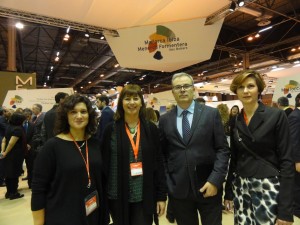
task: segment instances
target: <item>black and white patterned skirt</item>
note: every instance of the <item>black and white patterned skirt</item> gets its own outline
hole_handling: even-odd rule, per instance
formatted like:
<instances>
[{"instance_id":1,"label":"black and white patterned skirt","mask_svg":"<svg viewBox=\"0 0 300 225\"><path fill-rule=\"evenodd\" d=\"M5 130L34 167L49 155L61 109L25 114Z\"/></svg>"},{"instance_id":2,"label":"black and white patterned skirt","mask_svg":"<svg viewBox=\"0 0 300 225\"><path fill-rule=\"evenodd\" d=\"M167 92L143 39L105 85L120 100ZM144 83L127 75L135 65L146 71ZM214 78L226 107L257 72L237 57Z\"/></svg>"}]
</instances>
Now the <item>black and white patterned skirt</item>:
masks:
<instances>
[{"instance_id":1,"label":"black and white patterned skirt","mask_svg":"<svg viewBox=\"0 0 300 225\"><path fill-rule=\"evenodd\" d=\"M242 178L237 176L234 182L233 191L235 196L234 201L234 225L274 225L277 217L277 211L278 197L279 189L280 185L278 177L266 178L261 179L253 178Z\"/></svg>"}]
</instances>

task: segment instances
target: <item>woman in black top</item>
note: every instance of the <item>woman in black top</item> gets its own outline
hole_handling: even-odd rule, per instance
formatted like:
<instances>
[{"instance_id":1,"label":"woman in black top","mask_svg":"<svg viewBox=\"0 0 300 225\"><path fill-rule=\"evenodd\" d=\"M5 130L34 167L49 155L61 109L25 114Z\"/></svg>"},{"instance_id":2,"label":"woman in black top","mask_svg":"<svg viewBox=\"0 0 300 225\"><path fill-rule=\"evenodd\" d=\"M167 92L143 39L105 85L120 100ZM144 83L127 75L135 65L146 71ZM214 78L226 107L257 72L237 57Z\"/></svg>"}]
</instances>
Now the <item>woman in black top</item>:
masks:
<instances>
[{"instance_id":1,"label":"woman in black top","mask_svg":"<svg viewBox=\"0 0 300 225\"><path fill-rule=\"evenodd\" d=\"M276 108L267 107L262 103L258 101L261 94L265 86L264 80L260 74L254 71L245 71L235 77L230 88L237 96L243 105L242 111L236 118L231 138L231 146L232 154L229 172L225 190L225 205L229 210L232 206L232 198L234 203L235 217L235 225L259 225L264 224L275 225L291 225L293 220L293 214L292 210L293 202L293 197L294 165L292 159L290 142L289 141L289 129L287 119L283 111Z\"/></svg>"},{"instance_id":2,"label":"woman in black top","mask_svg":"<svg viewBox=\"0 0 300 225\"><path fill-rule=\"evenodd\" d=\"M4 169L6 181L6 185L7 191L4 198L8 198L11 200L19 198L24 197L24 195L17 192L18 186L18 179L22 172L22 164L25 156L26 140L24 131L22 125L26 118L22 113L13 113L10 119L8 127L6 129L5 136L2 140L1 148L1 152L2 156L1 157L4 161Z\"/></svg>"},{"instance_id":3,"label":"woman in black top","mask_svg":"<svg viewBox=\"0 0 300 225\"><path fill-rule=\"evenodd\" d=\"M31 208L33 212L34 225L64 225L68 224L77 225L107 225L109 219L108 214L104 193L102 179L102 160L99 141L90 137L96 128L96 114L89 99L83 96L77 95L73 95L66 98L64 102L59 106L56 118L55 130L56 136L48 140L36 159L32 184L32 193Z\"/></svg>"},{"instance_id":4,"label":"woman in black top","mask_svg":"<svg viewBox=\"0 0 300 225\"><path fill-rule=\"evenodd\" d=\"M103 160L108 181L108 189L109 207L114 225L152 225L154 218L157 223L157 215L160 216L164 213L166 197L166 184L163 165L163 160L160 148L158 130L155 124L145 120L145 105L141 89L138 85L126 85L120 93L115 116L115 122L107 126L104 132L103 142L104 146Z\"/></svg>"}]
</instances>

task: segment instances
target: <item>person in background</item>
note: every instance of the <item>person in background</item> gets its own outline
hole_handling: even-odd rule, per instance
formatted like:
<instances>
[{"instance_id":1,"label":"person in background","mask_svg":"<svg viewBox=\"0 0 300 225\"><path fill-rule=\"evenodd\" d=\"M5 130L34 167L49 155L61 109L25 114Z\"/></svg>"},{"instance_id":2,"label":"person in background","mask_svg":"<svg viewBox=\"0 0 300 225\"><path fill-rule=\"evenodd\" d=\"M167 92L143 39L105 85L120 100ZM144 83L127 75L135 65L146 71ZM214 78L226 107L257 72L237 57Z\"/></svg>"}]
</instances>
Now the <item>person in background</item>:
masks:
<instances>
[{"instance_id":1,"label":"person in background","mask_svg":"<svg viewBox=\"0 0 300 225\"><path fill-rule=\"evenodd\" d=\"M205 99L201 97L199 97L194 100L200 104L204 104L205 106L206 102Z\"/></svg>"},{"instance_id":2,"label":"person in background","mask_svg":"<svg viewBox=\"0 0 300 225\"><path fill-rule=\"evenodd\" d=\"M35 127L34 134L32 142L32 147L35 153L38 154L43 145L42 134L41 129L42 131L42 126L45 114L45 113L42 112L42 105L40 104L35 104L32 106L32 110L33 114L31 122L33 123Z\"/></svg>"},{"instance_id":3,"label":"person in background","mask_svg":"<svg viewBox=\"0 0 300 225\"><path fill-rule=\"evenodd\" d=\"M153 225L153 216L156 225L158 223L158 216L164 215L166 196L166 187L162 153L160 148L158 128L152 123L145 119L145 105L141 89L138 85L128 84L121 91L118 102L115 117L115 122L108 125L104 131L103 142L103 161L105 164L106 177L108 180L107 194L109 199L109 208L114 225Z\"/></svg>"},{"instance_id":4,"label":"person in background","mask_svg":"<svg viewBox=\"0 0 300 225\"><path fill-rule=\"evenodd\" d=\"M148 107L147 109L146 107L145 119L157 125L158 122L156 114L153 108L152 107Z\"/></svg>"},{"instance_id":5,"label":"person in background","mask_svg":"<svg viewBox=\"0 0 300 225\"><path fill-rule=\"evenodd\" d=\"M158 123L160 118L160 114L159 110L154 110L156 114L157 120Z\"/></svg>"},{"instance_id":6,"label":"person in background","mask_svg":"<svg viewBox=\"0 0 300 225\"><path fill-rule=\"evenodd\" d=\"M54 130L55 118L57 113L57 109L59 105L63 102L65 98L69 96L67 93L62 92L58 92L55 96L55 105L50 110L46 112L44 117L42 126L41 130L43 143L44 143L49 139L53 137L54 137Z\"/></svg>"},{"instance_id":7,"label":"person in background","mask_svg":"<svg viewBox=\"0 0 300 225\"><path fill-rule=\"evenodd\" d=\"M217 104L217 108L220 114L222 123L224 127L224 129L225 134L229 139L230 134L229 127L229 109L227 105L222 103L218 105Z\"/></svg>"},{"instance_id":8,"label":"person in background","mask_svg":"<svg viewBox=\"0 0 300 225\"><path fill-rule=\"evenodd\" d=\"M291 115L290 114L293 110L293 109L289 107L289 99L287 97L281 96L283 97L279 97L277 101L278 107L283 110L284 110L284 111L286 115L287 116Z\"/></svg>"},{"instance_id":9,"label":"person in background","mask_svg":"<svg viewBox=\"0 0 300 225\"><path fill-rule=\"evenodd\" d=\"M293 199L294 177L294 167L290 142L290 135L287 118L284 112L276 108L266 106L258 100L266 85L263 78L258 72L249 70L242 72L234 78L229 89L237 95L243 106L241 113L236 118L235 125L232 132L231 141L231 155L230 166L225 191L224 204L228 211L232 209L232 199L234 204L234 220L236 225L260 224L281 225L291 225L293 222Z\"/></svg>"},{"instance_id":10,"label":"person in background","mask_svg":"<svg viewBox=\"0 0 300 225\"><path fill-rule=\"evenodd\" d=\"M23 163L26 146L26 139L24 131L22 125L26 118L22 113L13 113L10 119L9 124L6 129L5 136L2 140L1 147L1 154L0 158L4 161L4 168L6 185L7 191L4 198L12 200L24 197L24 194L20 194L18 191L19 176L21 175L22 167L22 163Z\"/></svg>"},{"instance_id":11,"label":"person in background","mask_svg":"<svg viewBox=\"0 0 300 225\"><path fill-rule=\"evenodd\" d=\"M166 107L167 112L171 110L177 106L173 103L168 103L168 105Z\"/></svg>"},{"instance_id":12,"label":"person in background","mask_svg":"<svg viewBox=\"0 0 300 225\"><path fill-rule=\"evenodd\" d=\"M101 114L97 129L95 136L97 138L102 142L103 137L103 133L105 128L109 123L113 122L114 111L109 107L109 99L107 96L103 95L96 97L96 104L99 110L101 110Z\"/></svg>"},{"instance_id":13,"label":"person in background","mask_svg":"<svg viewBox=\"0 0 300 225\"><path fill-rule=\"evenodd\" d=\"M0 143L1 143L3 138L5 135L6 128L8 124L8 123L5 117L4 118L4 113L7 111L4 108L0 107ZM4 187L5 185L5 180L4 169L4 165L3 160L0 160L0 187Z\"/></svg>"},{"instance_id":14,"label":"person in background","mask_svg":"<svg viewBox=\"0 0 300 225\"><path fill-rule=\"evenodd\" d=\"M239 113L240 109L239 111L239 106L237 105L233 105L230 110L229 119L229 131L231 132L234 126L235 122L235 118Z\"/></svg>"},{"instance_id":15,"label":"person in background","mask_svg":"<svg viewBox=\"0 0 300 225\"><path fill-rule=\"evenodd\" d=\"M31 122L32 110L28 109L30 108L25 108L23 112L24 116L25 114L26 119L24 122L23 126L25 133L26 140L27 146L25 153L25 162L27 170L27 177L21 179L24 180L28 180L28 185L30 189L31 187L32 177L33 167L34 153L32 149L32 141L34 133L35 128L33 123Z\"/></svg>"},{"instance_id":16,"label":"person in background","mask_svg":"<svg viewBox=\"0 0 300 225\"><path fill-rule=\"evenodd\" d=\"M220 115L217 109L199 103L193 100L195 88L193 78L189 74L183 73L178 73L173 75L172 80L172 93L177 103L177 107L160 117L159 127L161 131L161 146L164 151L169 195L169 201L172 206L174 215L178 225L199 225L198 211L200 214L202 225L220 225L222 222L222 187L227 171L229 156L229 150Z\"/></svg>"},{"instance_id":17,"label":"person in background","mask_svg":"<svg viewBox=\"0 0 300 225\"><path fill-rule=\"evenodd\" d=\"M34 169L32 187L31 209L33 217L34 225L55 224L64 224L81 225L85 224L94 225L104 225L108 224L109 218L107 210L106 199L104 194L102 174L102 160L100 146L100 142L92 137L96 127L96 114L88 98L80 95L70 95L59 107L57 113L54 133L56 136L48 140L43 147L36 160Z\"/></svg>"},{"instance_id":18,"label":"person in background","mask_svg":"<svg viewBox=\"0 0 300 225\"><path fill-rule=\"evenodd\" d=\"M300 92L295 98L295 109L290 114L288 117L289 126L290 130L290 139L293 153L293 157L295 164L296 171L295 176L294 193L294 215L300 218L300 137Z\"/></svg>"}]
</instances>

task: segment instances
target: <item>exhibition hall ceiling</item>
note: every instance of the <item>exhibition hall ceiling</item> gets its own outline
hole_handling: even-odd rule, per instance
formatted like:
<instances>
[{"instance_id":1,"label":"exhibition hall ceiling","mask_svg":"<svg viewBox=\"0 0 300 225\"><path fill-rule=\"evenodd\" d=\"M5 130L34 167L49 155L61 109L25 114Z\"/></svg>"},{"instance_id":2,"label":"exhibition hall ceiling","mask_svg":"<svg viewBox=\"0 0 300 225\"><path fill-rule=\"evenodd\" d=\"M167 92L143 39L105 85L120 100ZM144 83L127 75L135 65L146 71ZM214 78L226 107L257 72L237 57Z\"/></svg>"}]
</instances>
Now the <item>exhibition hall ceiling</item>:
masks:
<instances>
[{"instance_id":1,"label":"exhibition hall ceiling","mask_svg":"<svg viewBox=\"0 0 300 225\"><path fill-rule=\"evenodd\" d=\"M145 93L154 93L170 89L171 76L176 72L186 72L192 75L199 84L198 92L212 92L229 93L228 88L231 80L238 71L242 70L245 60L249 59L250 68L258 70L265 74L268 84L268 92L272 93L276 83L276 78L286 74L287 69L275 73L270 71L281 68L292 68L291 71L300 70L300 67L294 67L299 59L300 55L300 0L266 0L246 1L245 5L230 12L231 0L165 0L143 1L137 0L127 1L79 0L75 1L67 0L63 1L53 0L40 1L32 0L15 1L9 0L0 0L0 70L4 72L7 68L8 48L8 28L19 21L24 23L24 28L17 31L17 72L37 73L37 87L54 88L72 87L79 92L96 94L108 89L128 83L137 83L144 88ZM203 18L210 18L221 19L225 17L223 24L214 49L210 59L176 71L170 72L125 68L120 66L110 47L103 36L105 32L116 34L118 29ZM70 25L68 41L63 40ZM249 42L250 35L253 39ZM56 56L60 59L55 61Z\"/></svg>"}]
</instances>

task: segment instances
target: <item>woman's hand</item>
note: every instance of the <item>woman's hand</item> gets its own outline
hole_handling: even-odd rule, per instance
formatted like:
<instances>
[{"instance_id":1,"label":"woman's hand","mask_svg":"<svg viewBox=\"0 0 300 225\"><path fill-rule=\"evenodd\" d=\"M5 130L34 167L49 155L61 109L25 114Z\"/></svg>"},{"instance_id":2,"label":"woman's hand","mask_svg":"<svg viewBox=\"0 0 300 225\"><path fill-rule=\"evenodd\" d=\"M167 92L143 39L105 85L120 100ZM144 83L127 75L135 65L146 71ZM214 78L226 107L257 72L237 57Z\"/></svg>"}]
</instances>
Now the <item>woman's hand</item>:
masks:
<instances>
[{"instance_id":1,"label":"woman's hand","mask_svg":"<svg viewBox=\"0 0 300 225\"><path fill-rule=\"evenodd\" d=\"M165 211L166 202L164 201L158 201L157 204L157 214L159 217L163 215Z\"/></svg>"}]
</instances>

